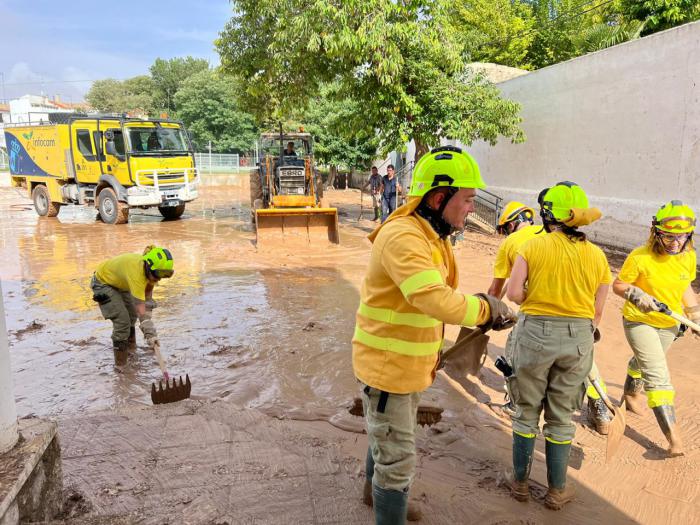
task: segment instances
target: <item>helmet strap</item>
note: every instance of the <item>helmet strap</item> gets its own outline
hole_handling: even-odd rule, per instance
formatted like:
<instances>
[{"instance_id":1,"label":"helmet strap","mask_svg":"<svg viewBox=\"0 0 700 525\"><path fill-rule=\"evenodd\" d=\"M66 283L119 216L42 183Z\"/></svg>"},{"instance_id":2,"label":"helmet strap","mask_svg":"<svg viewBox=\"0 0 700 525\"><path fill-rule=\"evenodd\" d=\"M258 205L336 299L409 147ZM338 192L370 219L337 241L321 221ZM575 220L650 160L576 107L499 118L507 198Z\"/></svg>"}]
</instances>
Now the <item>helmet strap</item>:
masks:
<instances>
[{"instance_id":1,"label":"helmet strap","mask_svg":"<svg viewBox=\"0 0 700 525\"><path fill-rule=\"evenodd\" d=\"M427 203L430 192L422 199L419 205L416 209L416 213L428 221L441 239L445 239L454 231L460 230L454 227L443 218L443 213L449 201L459 190L453 187L444 187L447 191L445 196L438 210L431 208Z\"/></svg>"}]
</instances>

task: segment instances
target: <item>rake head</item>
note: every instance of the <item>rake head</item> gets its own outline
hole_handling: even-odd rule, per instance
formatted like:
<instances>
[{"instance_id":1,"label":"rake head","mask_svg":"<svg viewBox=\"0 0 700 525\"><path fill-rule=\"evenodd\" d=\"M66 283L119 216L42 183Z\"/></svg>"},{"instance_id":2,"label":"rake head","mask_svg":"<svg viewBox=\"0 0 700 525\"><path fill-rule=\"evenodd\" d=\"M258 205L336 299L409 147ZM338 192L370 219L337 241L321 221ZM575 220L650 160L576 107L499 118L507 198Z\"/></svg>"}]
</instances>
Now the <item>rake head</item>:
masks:
<instances>
[{"instance_id":1,"label":"rake head","mask_svg":"<svg viewBox=\"0 0 700 525\"><path fill-rule=\"evenodd\" d=\"M166 381L164 386L161 380L158 383L158 389L155 383L152 384L151 397L153 404L159 404L172 403L186 399L190 397L191 389L191 383L188 375L187 374L184 383L181 376L179 378L179 384L176 378L172 378L172 385L170 381Z\"/></svg>"},{"instance_id":2,"label":"rake head","mask_svg":"<svg viewBox=\"0 0 700 525\"><path fill-rule=\"evenodd\" d=\"M417 421L419 425L426 426L431 426L441 421L443 409L439 407L427 405L419 405L417 411ZM351 415L364 417L364 412L361 398L354 398L352 406L349 407L349 412Z\"/></svg>"}]
</instances>

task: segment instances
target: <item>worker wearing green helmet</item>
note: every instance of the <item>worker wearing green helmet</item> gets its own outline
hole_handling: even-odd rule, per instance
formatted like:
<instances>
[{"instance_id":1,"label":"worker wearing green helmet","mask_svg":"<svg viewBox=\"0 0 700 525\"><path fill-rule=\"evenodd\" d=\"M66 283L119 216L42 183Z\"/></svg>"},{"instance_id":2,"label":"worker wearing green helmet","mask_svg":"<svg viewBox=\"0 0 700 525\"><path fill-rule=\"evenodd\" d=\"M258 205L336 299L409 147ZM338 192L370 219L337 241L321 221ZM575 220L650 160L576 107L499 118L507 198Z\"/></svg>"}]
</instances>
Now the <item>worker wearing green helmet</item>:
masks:
<instances>
[{"instance_id":1,"label":"worker wearing green helmet","mask_svg":"<svg viewBox=\"0 0 700 525\"><path fill-rule=\"evenodd\" d=\"M681 201L673 200L663 205L653 217L650 234L646 244L635 249L627 257L613 285L613 292L627 300L622 310L625 335L634 355L628 364L628 370L624 385L624 398L628 411L641 414L645 409L643 401L646 392L646 404L652 409L662 431L669 442L669 456L681 455L684 451L675 413L675 395L666 358L666 352L679 333L679 326L673 318L661 313L657 300L665 304L673 311L684 314L689 320L700 322L700 307L691 285L696 276L696 255L692 239L696 221L695 212Z\"/></svg>"},{"instance_id":2,"label":"worker wearing green helmet","mask_svg":"<svg viewBox=\"0 0 700 525\"><path fill-rule=\"evenodd\" d=\"M577 229L600 218L600 211L590 207L584 190L572 182L562 182L540 193L540 215L548 234L531 239L519 249L507 288L507 297L521 306L518 322L508 343L507 354L511 356L513 373L507 380L517 409L513 418L513 472L507 477L512 496L519 501L527 501L529 497L528 481L541 414L544 410L544 428L548 489L544 504L555 511L574 498L574 489L567 481L567 468L575 426L571 421L574 410L581 407L585 389L584 383L593 363L594 334L601 317L612 276L603 251L587 240L585 234Z\"/></svg>"},{"instance_id":3,"label":"worker wearing green helmet","mask_svg":"<svg viewBox=\"0 0 700 525\"><path fill-rule=\"evenodd\" d=\"M352 345L353 372L362 384L361 391L369 444L366 458L365 503L373 505L377 524L400 524L418 517L418 509L414 502L408 503L408 493L414 474L416 461L415 434L419 396L435 379L444 333L444 323L465 326L480 326L483 330L508 328L515 319L509 307L496 298L485 294L468 295L458 291L457 268L448 236L454 231L463 229L467 214L473 210L476 189L485 187L477 164L472 157L458 148L448 146L435 149L421 158L415 166L408 202L394 211L369 237L373 244L367 271L360 290L360 299Z\"/></svg>"},{"instance_id":4,"label":"worker wearing green helmet","mask_svg":"<svg viewBox=\"0 0 700 525\"><path fill-rule=\"evenodd\" d=\"M152 347L158 343L156 330L152 318L152 310L155 306L152 296L154 285L163 278L170 278L174 272L173 257L168 249L149 245L142 255L135 253L124 253L99 264L92 279L91 286L93 293L93 300L97 302L104 318L112 321L113 326L112 337L115 362L118 366L126 365L128 349L134 350L136 346L136 336L135 327L137 319L148 346Z\"/></svg>"}]
</instances>

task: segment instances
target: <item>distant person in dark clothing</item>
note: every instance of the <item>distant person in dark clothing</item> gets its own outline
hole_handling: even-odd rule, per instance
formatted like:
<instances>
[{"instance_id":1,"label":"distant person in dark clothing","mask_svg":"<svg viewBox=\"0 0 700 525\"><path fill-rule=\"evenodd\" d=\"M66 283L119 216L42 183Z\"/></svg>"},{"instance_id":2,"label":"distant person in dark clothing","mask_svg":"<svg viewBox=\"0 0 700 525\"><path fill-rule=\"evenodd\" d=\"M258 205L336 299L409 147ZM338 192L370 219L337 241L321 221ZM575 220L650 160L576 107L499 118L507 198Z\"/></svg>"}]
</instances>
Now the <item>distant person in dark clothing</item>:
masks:
<instances>
[{"instance_id":1,"label":"distant person in dark clothing","mask_svg":"<svg viewBox=\"0 0 700 525\"><path fill-rule=\"evenodd\" d=\"M296 157L297 153L295 151L294 142L290 141L289 141L285 150L283 150L283 155L286 156L292 156Z\"/></svg>"},{"instance_id":2,"label":"distant person in dark clothing","mask_svg":"<svg viewBox=\"0 0 700 525\"><path fill-rule=\"evenodd\" d=\"M393 164L390 164L387 168L387 175L383 176L380 191L382 206L382 224L390 214L396 209L398 192L399 194L402 190L395 176L395 170Z\"/></svg>"},{"instance_id":3,"label":"distant person in dark clothing","mask_svg":"<svg viewBox=\"0 0 700 525\"><path fill-rule=\"evenodd\" d=\"M380 190L382 183L382 178L379 174L376 166L371 167L371 174L368 180L363 187L362 191L369 187L372 198L374 214L373 221L378 221L381 217L380 194Z\"/></svg>"}]
</instances>

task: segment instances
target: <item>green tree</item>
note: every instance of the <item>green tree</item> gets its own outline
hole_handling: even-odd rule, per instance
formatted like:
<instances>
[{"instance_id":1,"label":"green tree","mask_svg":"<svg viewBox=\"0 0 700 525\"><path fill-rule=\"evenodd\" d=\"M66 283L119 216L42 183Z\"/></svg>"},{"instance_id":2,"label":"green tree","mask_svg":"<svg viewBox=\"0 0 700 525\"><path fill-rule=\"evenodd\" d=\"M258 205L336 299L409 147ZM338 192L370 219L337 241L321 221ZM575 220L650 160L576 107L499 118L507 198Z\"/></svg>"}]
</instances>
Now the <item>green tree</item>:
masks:
<instances>
[{"instance_id":1,"label":"green tree","mask_svg":"<svg viewBox=\"0 0 700 525\"><path fill-rule=\"evenodd\" d=\"M110 113L151 114L153 110L153 85L149 76L138 76L122 81L111 79L107 79L95 81L86 95L86 100L91 106L100 111Z\"/></svg>"},{"instance_id":2,"label":"green tree","mask_svg":"<svg viewBox=\"0 0 700 525\"><path fill-rule=\"evenodd\" d=\"M700 19L700 2L696 0L619 0L619 12L628 20L637 20L645 22L643 35L649 34L676 26L685 23Z\"/></svg>"},{"instance_id":3,"label":"green tree","mask_svg":"<svg viewBox=\"0 0 700 525\"><path fill-rule=\"evenodd\" d=\"M376 156L379 143L379 139L375 130L357 117L362 114L361 104L356 101L348 99L337 100L337 86L333 85L322 86L320 95L310 102L308 109L302 118L306 129L314 136L314 149L316 160L321 164L330 165L332 174L338 166L354 169L368 169Z\"/></svg>"},{"instance_id":4,"label":"green tree","mask_svg":"<svg viewBox=\"0 0 700 525\"><path fill-rule=\"evenodd\" d=\"M202 71L192 75L184 81L174 97L174 101L178 108L178 114L192 134L200 150L211 141L213 151L221 153L242 153L250 151L253 147L257 137L257 129L252 115L241 110L236 100L234 85L213 71Z\"/></svg>"},{"instance_id":5,"label":"green tree","mask_svg":"<svg viewBox=\"0 0 700 525\"><path fill-rule=\"evenodd\" d=\"M466 44L466 50L473 61L490 62L514 67L530 69L525 59L530 46L535 36L532 30L535 22L532 13L532 5L518 0L455 0L453 20L457 31L462 33Z\"/></svg>"},{"instance_id":6,"label":"green tree","mask_svg":"<svg viewBox=\"0 0 700 525\"><path fill-rule=\"evenodd\" d=\"M452 2L445 0L414 1L372 0L349 2L290 0L236 0L233 15L216 42L224 71L243 78L244 95L257 110L258 119L282 120L295 109L304 108L319 94L321 84L334 81L338 83L337 100L356 100L366 127L377 129L383 150L400 149L411 139L415 139L419 156L444 136L470 143L479 138L495 143L500 136L518 141L523 139L517 104L500 98L497 89L480 76L471 74L464 63L466 41L451 22Z\"/></svg>"},{"instance_id":7,"label":"green tree","mask_svg":"<svg viewBox=\"0 0 700 525\"><path fill-rule=\"evenodd\" d=\"M174 97L181 85L186 79L195 74L204 71L209 70L209 63L204 59L199 59L189 56L167 59L157 58L150 68L151 77L155 87L154 96L155 105L160 109L164 109L169 113L174 112L178 109L174 103Z\"/></svg>"}]
</instances>

